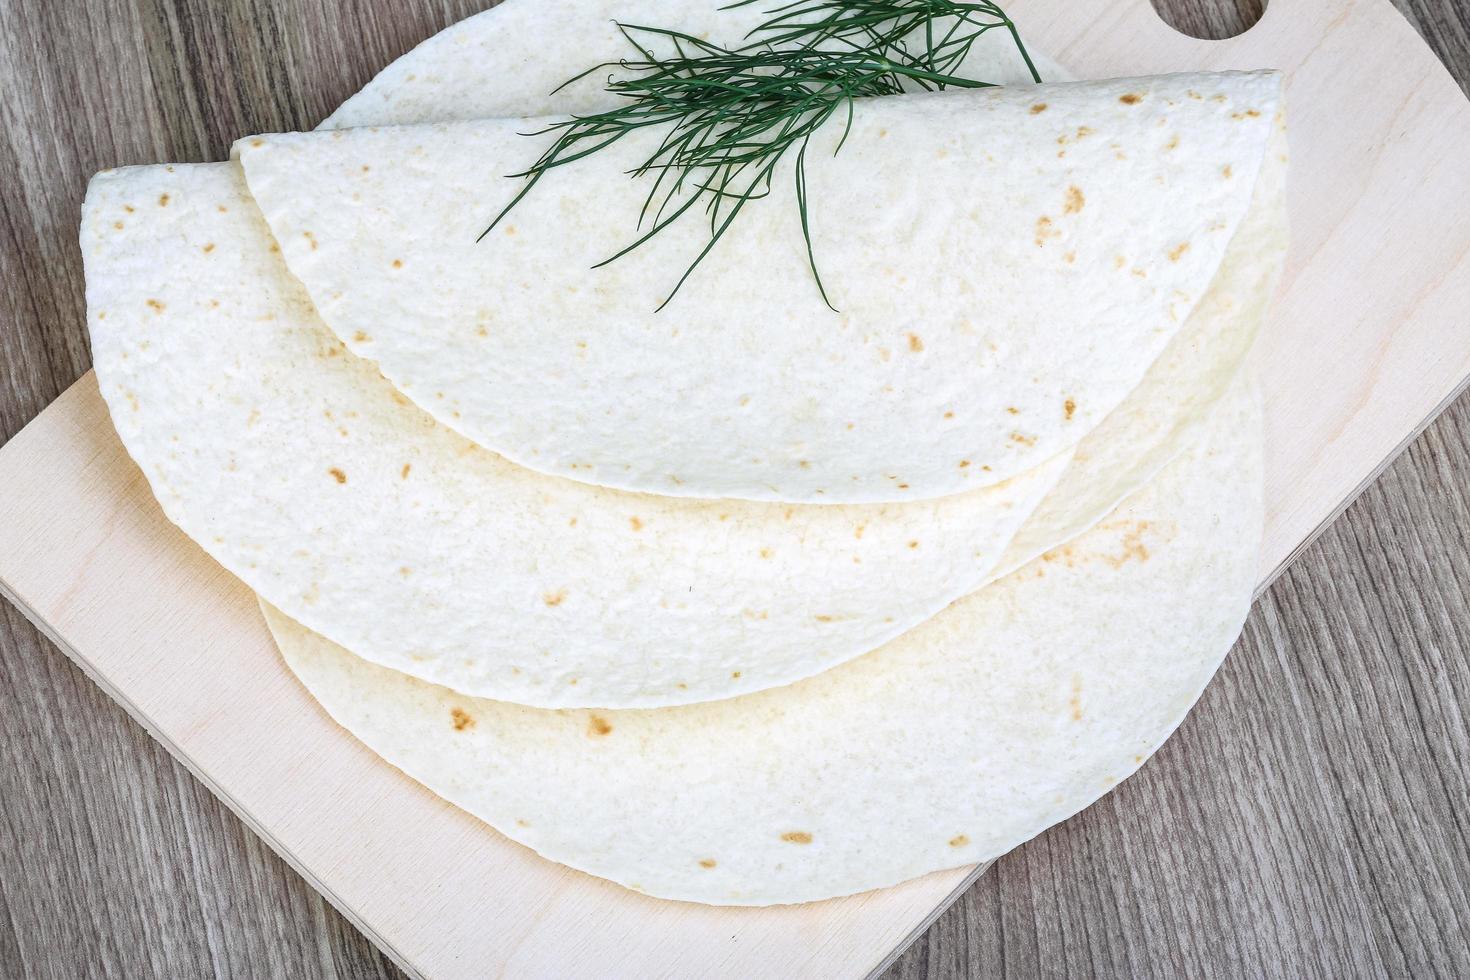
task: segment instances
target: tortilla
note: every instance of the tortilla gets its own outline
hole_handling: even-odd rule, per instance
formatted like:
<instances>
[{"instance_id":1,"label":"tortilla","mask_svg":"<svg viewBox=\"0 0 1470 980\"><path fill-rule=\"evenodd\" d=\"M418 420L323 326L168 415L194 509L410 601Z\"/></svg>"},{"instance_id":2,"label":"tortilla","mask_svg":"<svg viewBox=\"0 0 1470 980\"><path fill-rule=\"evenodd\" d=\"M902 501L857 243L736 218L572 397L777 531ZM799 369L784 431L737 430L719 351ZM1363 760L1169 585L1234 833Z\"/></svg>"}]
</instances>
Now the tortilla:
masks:
<instances>
[{"instance_id":1,"label":"tortilla","mask_svg":"<svg viewBox=\"0 0 1470 980\"><path fill-rule=\"evenodd\" d=\"M759 503L694 501L611 491L524 470L456 436L413 406L368 363L350 355L317 318L305 293L283 264L234 164L128 168L96 176L83 209L82 239L95 368L115 425L170 519L253 589L303 623L373 661L470 693L545 706L645 706L693 702L785 684L872 650L983 583L1019 525L1055 482L1065 458L995 487L923 504L812 508Z\"/></svg>"},{"instance_id":2,"label":"tortilla","mask_svg":"<svg viewBox=\"0 0 1470 980\"><path fill-rule=\"evenodd\" d=\"M588 268L629 242L648 185L621 175L650 152L660 134L644 131L547 178L485 242L473 242L521 184L488 176L523 169L546 141L517 135L546 121L511 119L247 138L235 150L289 266L330 328L440 422L525 466L595 484L674 495L810 502L893 501L931 498L1003 480L1071 448L1133 390L1203 297L1247 211L1277 114L1280 82L1275 74L1233 72L863 99L841 154L832 157L842 127L818 132L807 171L815 247L838 315L820 303L807 265L788 171L778 175L773 196L745 210L670 308L654 312L708 233L701 221L680 222L604 269Z\"/></svg>"},{"instance_id":3,"label":"tortilla","mask_svg":"<svg viewBox=\"0 0 1470 980\"><path fill-rule=\"evenodd\" d=\"M1223 261L1218 274L1183 330L1173 339L1130 396L1078 445L1071 462L1056 488L1031 515L1011 543L995 574L1006 574L1093 526L1134 490L1148 481L1194 437L1209 411L1239 373L1259 331L1280 279L1288 244L1285 198L1288 155L1283 118L1279 120L1258 180L1252 204Z\"/></svg>"},{"instance_id":4,"label":"tortilla","mask_svg":"<svg viewBox=\"0 0 1470 980\"><path fill-rule=\"evenodd\" d=\"M1236 374L1259 329L1281 274L1287 243L1285 184L1287 158L1284 116L1279 116L1248 213L1225 256L1215 280L1187 322L1124 402L1080 442L1064 477L1022 527L995 573L1010 572L1053 546L1085 531L1167 464L1195 435L1204 415ZM601 77L587 79L551 95L551 90L586 61L609 61L624 53L626 42L612 22L667 24L726 45L737 42L766 15L758 5L727 9L679 0L509 0L494 9L456 23L389 65L318 128L327 129L450 121L524 114L589 113L610 107ZM1003 39L977 53L972 74L1018 79L1026 75L1012 45ZM1046 81L1071 80L1070 72L1034 47L1029 53ZM538 40L551 23L576 34L551 58Z\"/></svg>"},{"instance_id":5,"label":"tortilla","mask_svg":"<svg viewBox=\"0 0 1470 980\"><path fill-rule=\"evenodd\" d=\"M341 350L270 248L263 224L229 165L131 169L100 177L86 207L84 233L96 368L117 427L170 518L263 597L366 658L469 692L540 705L657 705L733 695L797 679L871 649L986 581L1006 542L1066 464L1063 458L1004 487L915 508L861 507L815 510L733 502L711 505L605 492L538 476L469 446L405 403L373 368ZM351 104L398 112L431 101L466 111L500 111L532 96L539 76L484 55L498 19L518 9L552 18L569 0L513 1L451 27L392 65ZM579 3L575 22L608 25L648 4ZM602 47L541 59L541 68L564 77L585 57L611 57L621 49L605 38ZM982 64L1004 46L976 52L977 70L1009 80L1022 77L1019 63ZM681 18L705 16L705 4L652 4ZM512 59L529 42L519 34L498 56Z\"/></svg>"},{"instance_id":6,"label":"tortilla","mask_svg":"<svg viewBox=\"0 0 1470 980\"><path fill-rule=\"evenodd\" d=\"M1250 604L1263 516L1259 400L1239 385L1212 416L1205 442L1177 460L1094 530L956 605L878 651L795 685L727 701L653 711L545 711L467 697L364 662L266 607L266 617L292 670L338 723L412 778L543 856L652 895L715 904L753 905L809 901L886 886L924 873L993 858L1089 804L1138 768L1180 722L1237 636Z\"/></svg>"}]
</instances>

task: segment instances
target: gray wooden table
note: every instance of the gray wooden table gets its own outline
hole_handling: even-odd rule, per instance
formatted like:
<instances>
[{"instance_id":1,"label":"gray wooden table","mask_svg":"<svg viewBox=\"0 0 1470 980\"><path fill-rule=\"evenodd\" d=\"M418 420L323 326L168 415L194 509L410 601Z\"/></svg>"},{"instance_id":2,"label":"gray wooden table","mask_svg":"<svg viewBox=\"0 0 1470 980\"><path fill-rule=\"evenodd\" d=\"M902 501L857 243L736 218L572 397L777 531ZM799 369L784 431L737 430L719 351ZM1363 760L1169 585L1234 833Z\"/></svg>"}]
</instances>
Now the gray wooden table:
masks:
<instances>
[{"instance_id":1,"label":"gray wooden table","mask_svg":"<svg viewBox=\"0 0 1470 980\"><path fill-rule=\"evenodd\" d=\"M888 977L1035 976L1470 976L1470 428L1470 395L1451 407L1257 604L1241 642L1182 729L1143 772L1087 811L1003 858L889 968ZM0 0L0 443L9 438L87 368L82 277L74 233L85 179L105 165L221 159L236 135L310 127L388 61L431 33L487 4L451 0ZM398 976L396 969L11 608L0 603L0 977ZM1470 4L1465 0L1397 0L1463 84L1470 80ZM1259 13L1259 0L1155 0L1174 24L1200 36L1232 35Z\"/></svg>"}]
</instances>

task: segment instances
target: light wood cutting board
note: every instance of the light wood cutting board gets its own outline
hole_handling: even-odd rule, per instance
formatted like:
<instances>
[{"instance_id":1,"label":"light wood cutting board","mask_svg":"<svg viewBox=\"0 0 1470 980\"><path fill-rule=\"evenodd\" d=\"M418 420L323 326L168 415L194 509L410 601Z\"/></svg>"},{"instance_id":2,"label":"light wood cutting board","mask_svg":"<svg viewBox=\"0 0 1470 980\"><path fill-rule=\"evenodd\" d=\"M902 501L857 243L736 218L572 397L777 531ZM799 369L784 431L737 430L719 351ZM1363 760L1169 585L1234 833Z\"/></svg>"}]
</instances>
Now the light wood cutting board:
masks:
<instances>
[{"instance_id":1,"label":"light wood cutting board","mask_svg":"<svg viewBox=\"0 0 1470 980\"><path fill-rule=\"evenodd\" d=\"M280 664L249 592L166 521L116 438L89 374L0 451L0 589L298 870L409 972L429 976L860 976L875 969L967 885L976 868L942 873L882 892L788 909L717 909L651 900L539 860L399 775L331 723ZM1286 279L1260 352L1268 407L1268 522L1261 578L1264 585L1456 392L1470 373L1470 107L1426 46L1385 0L1276 0L1259 26L1229 42L1183 38L1159 21L1146 0L1011 0L1026 37L1084 77L1211 68L1279 67L1289 72L1293 243Z\"/></svg>"}]
</instances>

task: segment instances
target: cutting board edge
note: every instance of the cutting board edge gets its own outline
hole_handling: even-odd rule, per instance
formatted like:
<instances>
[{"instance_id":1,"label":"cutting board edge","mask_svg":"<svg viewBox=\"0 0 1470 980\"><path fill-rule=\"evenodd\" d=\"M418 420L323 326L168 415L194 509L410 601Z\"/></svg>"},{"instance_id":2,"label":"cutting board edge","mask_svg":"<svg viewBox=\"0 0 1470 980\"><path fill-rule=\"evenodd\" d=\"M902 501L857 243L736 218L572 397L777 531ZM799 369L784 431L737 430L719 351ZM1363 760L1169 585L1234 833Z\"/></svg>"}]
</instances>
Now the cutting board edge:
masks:
<instances>
[{"instance_id":1,"label":"cutting board edge","mask_svg":"<svg viewBox=\"0 0 1470 980\"><path fill-rule=\"evenodd\" d=\"M1302 554L1306 552L1328 528L1338 520L1368 488L1372 486L1399 458L1460 396L1470 389L1470 374L1467 374L1379 463L1352 491L1348 494L1284 557L1262 579L1253 595L1253 601L1268 591Z\"/></svg>"},{"instance_id":2,"label":"cutting board edge","mask_svg":"<svg viewBox=\"0 0 1470 980\"><path fill-rule=\"evenodd\" d=\"M149 717L46 620L37 610L18 593L0 568L0 597L15 607L36 630L61 651L95 685L161 746L284 862L326 900L401 970L414 980L429 980L418 968L323 880L308 868L226 789L198 765L184 748L161 732ZM37 420L33 420L0 448L0 458L8 446ZM84 382L91 375L90 371L71 386ZM954 899L947 897L945 907Z\"/></svg>"}]
</instances>

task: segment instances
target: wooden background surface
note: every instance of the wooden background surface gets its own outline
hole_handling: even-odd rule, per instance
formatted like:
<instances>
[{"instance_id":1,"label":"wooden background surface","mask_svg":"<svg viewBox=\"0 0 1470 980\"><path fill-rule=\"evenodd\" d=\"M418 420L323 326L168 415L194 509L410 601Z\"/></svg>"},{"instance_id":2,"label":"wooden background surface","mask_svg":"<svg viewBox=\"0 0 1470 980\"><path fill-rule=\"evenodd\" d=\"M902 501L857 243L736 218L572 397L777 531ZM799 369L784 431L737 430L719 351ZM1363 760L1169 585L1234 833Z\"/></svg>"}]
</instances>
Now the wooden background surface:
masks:
<instances>
[{"instance_id":1,"label":"wooden background surface","mask_svg":"<svg viewBox=\"0 0 1470 980\"><path fill-rule=\"evenodd\" d=\"M1161 976L1470 976L1470 455L1470 395L1451 407L1259 602L1239 646L1182 730L1140 774L1088 811L1005 857L888 970L891 978L1064 975ZM0 0L0 443L87 369L76 209L88 175L106 165L220 159L237 134L310 127L394 56L485 2L445 0ZM11 608L0 604L0 977L397 976L397 971ZM1462 0L1397 0L1463 85L1470 81L1470 7ZM1202 37L1234 34L1259 12L1259 0L1157 0L1173 24Z\"/></svg>"}]
</instances>

